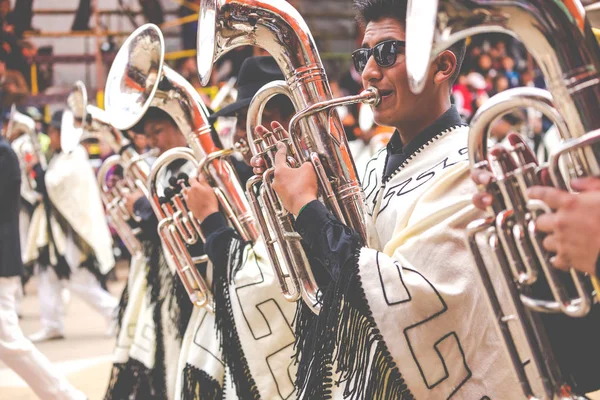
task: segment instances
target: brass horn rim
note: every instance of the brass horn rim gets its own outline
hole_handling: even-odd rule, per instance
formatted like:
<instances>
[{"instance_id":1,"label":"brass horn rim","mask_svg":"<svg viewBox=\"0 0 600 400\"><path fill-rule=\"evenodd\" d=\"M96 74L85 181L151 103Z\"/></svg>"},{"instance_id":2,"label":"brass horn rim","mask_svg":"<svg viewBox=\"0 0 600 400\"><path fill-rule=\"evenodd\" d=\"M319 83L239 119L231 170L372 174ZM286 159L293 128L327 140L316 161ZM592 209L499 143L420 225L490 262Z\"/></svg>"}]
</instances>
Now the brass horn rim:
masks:
<instances>
[{"instance_id":1,"label":"brass horn rim","mask_svg":"<svg viewBox=\"0 0 600 400\"><path fill-rule=\"evenodd\" d=\"M216 51L215 47L216 31L217 0L201 0L199 16L198 17L197 42L197 52L196 57L198 73L202 86L206 86L210 79L213 67L214 59Z\"/></svg>"},{"instance_id":2,"label":"brass horn rim","mask_svg":"<svg viewBox=\"0 0 600 400\"><path fill-rule=\"evenodd\" d=\"M425 87L426 77L429 70L429 65L434 41L435 29L439 0L417 0L408 0L406 24L406 65L408 73L409 85L412 92L416 94L421 93ZM419 41L412 40L413 37L420 37ZM422 3L426 1L429 3L427 6ZM426 31L422 28L431 28ZM426 12L434 10L429 13Z\"/></svg>"},{"instance_id":3,"label":"brass horn rim","mask_svg":"<svg viewBox=\"0 0 600 400\"><path fill-rule=\"evenodd\" d=\"M87 108L88 104L87 89L84 83L80 80L79 80L74 83L74 86L71 92L71 94L76 91L80 92L82 97L82 103L83 114L81 118L84 123L87 117ZM75 112L74 115L75 117Z\"/></svg>"},{"instance_id":4,"label":"brass horn rim","mask_svg":"<svg viewBox=\"0 0 600 400\"><path fill-rule=\"evenodd\" d=\"M107 77L105 88L105 109L110 119L110 123L116 128L120 130L125 130L129 129L138 123L143 117L147 111L157 91L162 77L164 73L164 60L165 48L164 37L159 27L153 23L149 23L141 26L134 31L124 42L116 55ZM136 112L132 112L128 107L124 112L122 104L110 102L113 99L118 98L120 93L123 93L121 89L123 80L126 74L126 66L131 62L130 52L130 48L133 42L138 39L141 35L148 32L155 32L159 46L159 52L157 62L156 80L145 96L144 104ZM117 88L113 87L118 84Z\"/></svg>"},{"instance_id":5,"label":"brass horn rim","mask_svg":"<svg viewBox=\"0 0 600 400\"><path fill-rule=\"evenodd\" d=\"M77 146L82 139L84 132L84 124L87 117L87 112L86 108L88 103L86 85L80 80L75 82L67 100L68 109L64 111L61 123L61 131L70 128L69 132L61 132L60 142L62 150L67 153L72 152ZM76 93L81 94L81 101L82 117L75 116L75 107L72 107L71 100ZM82 118L82 121L80 125L76 127L76 119Z\"/></svg>"}]
</instances>

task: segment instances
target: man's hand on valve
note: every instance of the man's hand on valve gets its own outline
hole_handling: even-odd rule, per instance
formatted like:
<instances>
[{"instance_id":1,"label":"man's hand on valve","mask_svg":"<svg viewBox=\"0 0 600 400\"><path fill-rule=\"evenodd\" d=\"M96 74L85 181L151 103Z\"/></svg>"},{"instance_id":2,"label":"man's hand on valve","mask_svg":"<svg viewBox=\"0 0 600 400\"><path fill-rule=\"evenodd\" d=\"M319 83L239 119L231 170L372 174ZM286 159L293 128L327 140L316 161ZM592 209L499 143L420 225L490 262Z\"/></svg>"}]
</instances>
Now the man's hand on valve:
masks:
<instances>
[{"instance_id":1,"label":"man's hand on valve","mask_svg":"<svg viewBox=\"0 0 600 400\"><path fill-rule=\"evenodd\" d=\"M541 200L556 212L549 214L544 214L537 218L536 223L537 230L548 233L542 245L549 251L557 253L552 261L553 265L560 269L567 269L571 267L583 272L594 275L596 271L596 264L600 251L600 178L585 178L571 181L572 188L581 193L571 193L549 187L533 187L528 190L529 198Z\"/></svg>"},{"instance_id":2,"label":"man's hand on valve","mask_svg":"<svg viewBox=\"0 0 600 400\"><path fill-rule=\"evenodd\" d=\"M278 143L274 166L275 170L273 184L273 188L278 195L285 209L297 216L302 208L311 201L317 199L318 193L318 189L317 176L311 163L307 162L297 168L290 167L287 162L287 151L286 146L282 143ZM267 167L262 159L252 158L252 165L256 174L260 174L264 172ZM257 126L255 131L257 135L263 137L268 131L262 126ZM284 128L277 122L273 122L270 127L274 130Z\"/></svg>"},{"instance_id":3,"label":"man's hand on valve","mask_svg":"<svg viewBox=\"0 0 600 400\"><path fill-rule=\"evenodd\" d=\"M553 266L562 269L573 267L583 272L594 274L600 249L600 183L600 179L592 178L572 181L573 189L584 193L577 194L569 193L555 188L538 186L529 189L527 194L530 199L537 199L543 201L556 212L552 214L545 214L539 217L536 222L537 229L548 234L543 243L546 250L557 253L553 260ZM486 186L493 180L494 176L489 170L476 170L471 173L471 178L476 184ZM480 192L473 196L473 203L478 208L484 210L493 203L493 196L486 192ZM514 146L523 141L520 137L509 133L508 142ZM507 151L501 146L496 146L490 150L490 154L498 156ZM549 181L547 171L542 171L540 179L544 185ZM531 152L525 152L526 162L536 162Z\"/></svg>"},{"instance_id":4,"label":"man's hand on valve","mask_svg":"<svg viewBox=\"0 0 600 400\"><path fill-rule=\"evenodd\" d=\"M219 202L212 188L206 180L203 174L199 174L197 178L190 178L189 183L190 187L184 190L184 197L187 204L188 208L199 221L201 222L212 214L219 211Z\"/></svg>"}]
</instances>

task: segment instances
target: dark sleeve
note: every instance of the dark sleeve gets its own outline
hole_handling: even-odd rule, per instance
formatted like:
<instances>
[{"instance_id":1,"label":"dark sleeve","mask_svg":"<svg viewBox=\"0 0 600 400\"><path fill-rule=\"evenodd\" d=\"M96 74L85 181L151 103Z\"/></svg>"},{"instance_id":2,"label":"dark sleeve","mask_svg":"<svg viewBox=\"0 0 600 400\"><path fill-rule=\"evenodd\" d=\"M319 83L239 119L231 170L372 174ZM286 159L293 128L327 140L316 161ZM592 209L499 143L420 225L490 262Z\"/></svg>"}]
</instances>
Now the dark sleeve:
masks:
<instances>
[{"instance_id":1,"label":"dark sleeve","mask_svg":"<svg viewBox=\"0 0 600 400\"><path fill-rule=\"evenodd\" d=\"M229 226L224 216L219 211L207 216L201 224L202 231L206 238L205 251L212 263L217 266L221 266L226 264L228 251L227 247L230 243L230 239L234 237L235 233L234 229Z\"/></svg>"},{"instance_id":2,"label":"dark sleeve","mask_svg":"<svg viewBox=\"0 0 600 400\"><path fill-rule=\"evenodd\" d=\"M137 200L134 204L133 210L135 215L141 218L139 225L143 232L144 236L151 237L157 234L158 221L156 216L149 201L146 197L142 196Z\"/></svg>"},{"instance_id":3,"label":"dark sleeve","mask_svg":"<svg viewBox=\"0 0 600 400\"><path fill-rule=\"evenodd\" d=\"M47 195L47 191L45 183L45 175L46 171L42 169L41 165L38 163L33 167L33 171L35 175L36 189L36 191L45 196Z\"/></svg>"},{"instance_id":4,"label":"dark sleeve","mask_svg":"<svg viewBox=\"0 0 600 400\"><path fill-rule=\"evenodd\" d=\"M596 263L596 276L599 280L600 278L600 256L599 256Z\"/></svg>"},{"instance_id":5,"label":"dark sleeve","mask_svg":"<svg viewBox=\"0 0 600 400\"><path fill-rule=\"evenodd\" d=\"M357 239L358 234L335 218L320 201L314 200L305 207L300 213L295 224L296 229L303 239L315 278L320 287L324 287L332 281L337 281L343 267L358 249L356 243L362 242Z\"/></svg>"},{"instance_id":6,"label":"dark sleeve","mask_svg":"<svg viewBox=\"0 0 600 400\"><path fill-rule=\"evenodd\" d=\"M18 158L12 149L8 146L4 147L0 147L0 204L6 204L4 197L7 197L11 196L11 190L14 185L19 184L21 177Z\"/></svg>"}]
</instances>

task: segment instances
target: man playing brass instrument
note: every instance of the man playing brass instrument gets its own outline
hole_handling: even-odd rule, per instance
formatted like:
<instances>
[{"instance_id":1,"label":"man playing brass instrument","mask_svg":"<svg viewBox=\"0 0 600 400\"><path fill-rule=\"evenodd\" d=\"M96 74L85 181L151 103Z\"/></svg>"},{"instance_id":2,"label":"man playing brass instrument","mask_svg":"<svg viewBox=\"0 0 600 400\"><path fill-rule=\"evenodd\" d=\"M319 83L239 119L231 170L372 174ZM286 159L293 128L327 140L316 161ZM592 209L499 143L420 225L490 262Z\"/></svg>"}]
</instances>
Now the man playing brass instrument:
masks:
<instances>
[{"instance_id":1,"label":"man playing brass instrument","mask_svg":"<svg viewBox=\"0 0 600 400\"><path fill-rule=\"evenodd\" d=\"M115 310L118 302L101 284L99 278L107 274L114 266L114 258L112 252L112 241L104 214L93 171L84 148L78 145L71 153L61 150L62 127L62 111L57 111L53 116L48 132L50 139L50 147L55 153L45 172L34 155L28 162L28 172L35 171L36 190L43 195L43 200L32 216L28 239L25 262L30 264L37 260L40 270L39 294L40 300L42 329L29 337L34 342L62 338L64 333L64 320L61 288L67 279L70 289L89 304L106 319L110 333L114 325Z\"/></svg>"},{"instance_id":2,"label":"man playing brass instrument","mask_svg":"<svg viewBox=\"0 0 600 400\"><path fill-rule=\"evenodd\" d=\"M218 358L220 354L215 336L214 318L204 310L195 310L189 299L172 264L171 255L165 250L157 233L158 220L149 201L141 190L126 195L126 207L131 214L140 217L139 226L142 230L141 237L148 266L136 276L129 290L129 295L122 312L121 326L116 349L117 361L114 365L106 399L120 399L129 397L155 399L213 399L221 392L223 369ZM157 149L160 154L177 147L187 147L187 141L170 115L158 108L150 107L136 128L143 131L151 147ZM195 354L191 346L212 349L216 356L211 364L218 371L212 376L200 365L187 365L186 360L188 354ZM183 163L167 167L168 176L160 177L164 188L170 188L169 178L182 172L191 173L189 165ZM206 316L198 326L191 326L200 311ZM191 332L192 344L186 338L191 328L204 333L199 335ZM194 255L203 255L202 243L195 247Z\"/></svg>"},{"instance_id":3,"label":"man playing brass instrument","mask_svg":"<svg viewBox=\"0 0 600 400\"><path fill-rule=\"evenodd\" d=\"M474 190L466 160L467 130L450 101L450 88L457 76L465 53L464 41L439 54L432 63L424 91L418 95L410 93L404 60L406 0L353 0L359 19L366 27L362 48L353 53L355 68L362 73L363 87L373 86L381 93L381 103L373 109L376 123L396 128L389 144L370 161L362 183L369 208L373 247L368 249L356 233L339 221L318 200L317 178L310 163L295 169L286 164L285 148L280 144L276 159L274 188L287 210L297 215L296 228L308 247L313 271L323 292L323 306L317 322L310 325L299 344L300 364L297 386L306 399L323 398L330 394L337 398L368 399L414 398L425 399L518 399L522 391L504 353L474 264L464 241L466 225L477 216L469 197ZM257 173L262 172L264 165L256 159L253 165ZM258 126L257 133L264 134L267 129ZM272 124L271 129L281 129L280 125Z\"/></svg>"},{"instance_id":4,"label":"man playing brass instrument","mask_svg":"<svg viewBox=\"0 0 600 400\"><path fill-rule=\"evenodd\" d=\"M553 263L555 267L565 270L572 267L592 276L600 277L600 237L599 226L600 217L598 205L600 201L600 179L590 177L571 181L571 188L582 193L577 194L565 192L555 188L547 187L534 187L529 190L528 195L530 199L540 199L557 212L553 214L542 215L538 218L536 224L537 229L548 234L544 241L544 246L548 251L556 253ZM492 203L493 199L491 194L484 192L474 195L473 200L475 206L483 210ZM473 176L473 180L477 183L485 185L489 183L492 176L482 171L477 171Z\"/></svg>"},{"instance_id":5,"label":"man playing brass instrument","mask_svg":"<svg viewBox=\"0 0 600 400\"><path fill-rule=\"evenodd\" d=\"M539 186L529 188L527 194L530 200L543 200L555 213L539 215L536 219L536 229L547 234L543 241L543 245L546 250L556 254L551 260L554 266L565 271L572 267L591 276L600 276L600 245L598 241L598 222L600 218L597 205L600 201L600 179L588 177L571 181L571 188L581 193L569 193L553 187ZM600 370L590 367L600 356L600 350L597 345L597 338L600 331L600 307L596 304L587 316L580 318L571 318L561 313L539 315L542 322L556 361L575 393L591 392L600 389ZM477 169L470 175L476 184L488 187L495 176L487 170ZM483 211L495 200L489 192L479 192L473 196L473 204ZM533 292L540 297L549 296L544 278L533 287ZM523 139L511 132L507 138L512 146L520 144ZM506 152L502 146L495 146L491 152ZM530 163L537 162L531 153L526 160ZM570 280L570 276L566 274L559 276L566 282Z\"/></svg>"},{"instance_id":6,"label":"man playing brass instrument","mask_svg":"<svg viewBox=\"0 0 600 400\"><path fill-rule=\"evenodd\" d=\"M292 358L294 351L293 346L295 339L292 326L296 305L285 300L281 294L278 282L274 275L262 241L252 244L244 242L233 228L229 227L225 218L219 210L219 202L203 175L191 180L191 187L186 194L186 201L193 214L202 222L202 229L206 236L206 246L207 254L214 266L214 280L217 325L223 338L223 350L229 373L226 379L227 384L233 382L239 399L291 399L295 393L294 383L296 371ZM255 93L265 84L285 78L271 56L247 58L242 65L237 83L238 94L237 101L222 109L210 118L215 119L221 116L237 115L236 143L246 139L246 116L249 104ZM264 121L288 121L294 115L294 106L285 96L277 96L268 103L263 114ZM249 163L251 154L247 152L244 159ZM227 387L227 391L234 389Z\"/></svg>"}]
</instances>

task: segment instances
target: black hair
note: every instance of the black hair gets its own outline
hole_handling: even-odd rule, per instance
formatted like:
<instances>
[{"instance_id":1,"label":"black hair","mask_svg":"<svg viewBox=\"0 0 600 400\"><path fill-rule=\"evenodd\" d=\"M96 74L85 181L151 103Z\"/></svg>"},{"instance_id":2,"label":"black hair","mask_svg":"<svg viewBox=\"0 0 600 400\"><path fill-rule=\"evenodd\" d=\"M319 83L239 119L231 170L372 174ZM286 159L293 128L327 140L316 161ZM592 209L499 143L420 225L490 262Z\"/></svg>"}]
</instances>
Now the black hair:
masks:
<instances>
[{"instance_id":1,"label":"black hair","mask_svg":"<svg viewBox=\"0 0 600 400\"><path fill-rule=\"evenodd\" d=\"M385 18L391 18L395 19L405 26L406 22L407 0L353 0L353 4L357 14L356 18L361 25L366 26L369 22L378 21ZM465 57L466 49L466 40L460 40L447 49L455 54L457 62L455 71L449 80L450 89L458 77Z\"/></svg>"},{"instance_id":2,"label":"black hair","mask_svg":"<svg viewBox=\"0 0 600 400\"><path fill-rule=\"evenodd\" d=\"M170 115L166 112L159 108L155 107L149 107L144 116L140 122L142 129L147 123L151 122L168 121L176 127L178 126ZM138 125L136 125L136 129L139 129L141 127Z\"/></svg>"}]
</instances>

